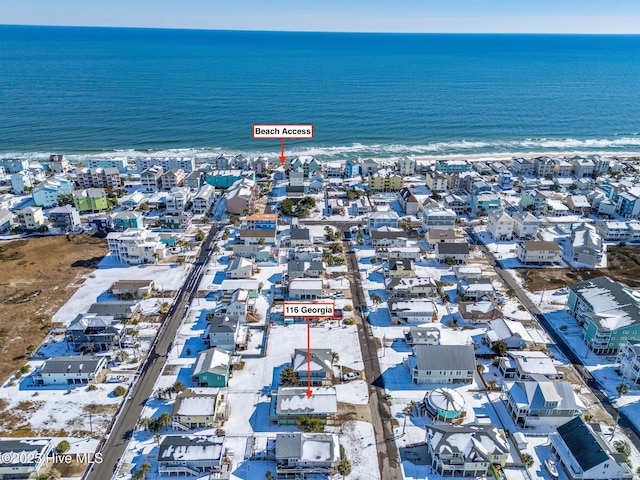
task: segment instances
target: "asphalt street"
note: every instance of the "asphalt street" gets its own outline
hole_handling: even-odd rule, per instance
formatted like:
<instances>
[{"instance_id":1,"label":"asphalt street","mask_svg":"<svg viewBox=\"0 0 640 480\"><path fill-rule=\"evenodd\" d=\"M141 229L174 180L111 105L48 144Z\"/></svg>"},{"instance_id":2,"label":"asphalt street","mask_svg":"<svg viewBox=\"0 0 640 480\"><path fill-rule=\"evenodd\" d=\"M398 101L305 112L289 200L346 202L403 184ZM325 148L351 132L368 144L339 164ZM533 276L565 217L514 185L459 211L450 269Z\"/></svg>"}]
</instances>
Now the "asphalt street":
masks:
<instances>
[{"instance_id":1,"label":"asphalt street","mask_svg":"<svg viewBox=\"0 0 640 480\"><path fill-rule=\"evenodd\" d=\"M99 464L92 464L82 478L91 480L103 480L117 476L115 469L123 456L130 437L134 432L144 406L146 402L153 394L153 388L160 375L185 312L197 293L197 288L206 270L206 266L211 256L213 240L221 227L212 226L209 233L203 242L196 260L183 285L178 292L163 324L139 373L138 379L133 388L129 393L111 430L107 439L101 443L99 450L103 455L103 462Z\"/></svg>"}]
</instances>

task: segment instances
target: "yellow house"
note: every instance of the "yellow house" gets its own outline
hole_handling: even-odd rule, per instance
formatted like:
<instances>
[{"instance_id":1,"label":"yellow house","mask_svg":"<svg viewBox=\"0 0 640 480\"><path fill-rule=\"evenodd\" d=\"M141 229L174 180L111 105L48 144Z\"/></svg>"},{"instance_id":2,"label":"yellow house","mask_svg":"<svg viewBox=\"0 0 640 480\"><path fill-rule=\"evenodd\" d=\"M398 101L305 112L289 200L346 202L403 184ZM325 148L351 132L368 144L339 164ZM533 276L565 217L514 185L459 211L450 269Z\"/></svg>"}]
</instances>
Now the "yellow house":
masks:
<instances>
[{"instance_id":1,"label":"yellow house","mask_svg":"<svg viewBox=\"0 0 640 480\"><path fill-rule=\"evenodd\" d=\"M403 186L403 177L399 175L393 174L387 174L379 172L374 175L369 177L369 185L372 190L379 191L399 191Z\"/></svg>"},{"instance_id":2,"label":"yellow house","mask_svg":"<svg viewBox=\"0 0 640 480\"><path fill-rule=\"evenodd\" d=\"M219 393L202 393L187 389L177 396L172 412L173 428L183 430L211 427L217 426L219 422L227 417L227 407L224 401L224 396Z\"/></svg>"}]
</instances>

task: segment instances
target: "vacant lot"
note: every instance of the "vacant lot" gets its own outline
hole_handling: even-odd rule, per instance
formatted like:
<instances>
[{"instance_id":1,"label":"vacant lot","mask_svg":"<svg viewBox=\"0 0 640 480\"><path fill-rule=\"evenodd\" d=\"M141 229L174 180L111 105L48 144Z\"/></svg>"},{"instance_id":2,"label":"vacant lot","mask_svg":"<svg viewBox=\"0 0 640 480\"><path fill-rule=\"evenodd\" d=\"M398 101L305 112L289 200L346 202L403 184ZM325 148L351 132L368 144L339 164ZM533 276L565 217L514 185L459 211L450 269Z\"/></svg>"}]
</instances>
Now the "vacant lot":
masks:
<instances>
[{"instance_id":1,"label":"vacant lot","mask_svg":"<svg viewBox=\"0 0 640 480\"><path fill-rule=\"evenodd\" d=\"M25 363L29 346L34 346L39 344L51 327L51 316L69 299L84 277L96 268L98 262L107 253L106 240L83 235L72 235L68 236L52 236L0 243L0 359L0 383L5 381L13 372Z\"/></svg>"},{"instance_id":2,"label":"vacant lot","mask_svg":"<svg viewBox=\"0 0 640 480\"><path fill-rule=\"evenodd\" d=\"M518 273L525 281L526 288L531 291L540 291L544 289L554 289L561 288L574 283L600 276L607 276L615 280L620 281L633 288L640 288L640 247L634 246L610 246L607 251L608 261L608 268L603 269L521 269Z\"/></svg>"}]
</instances>

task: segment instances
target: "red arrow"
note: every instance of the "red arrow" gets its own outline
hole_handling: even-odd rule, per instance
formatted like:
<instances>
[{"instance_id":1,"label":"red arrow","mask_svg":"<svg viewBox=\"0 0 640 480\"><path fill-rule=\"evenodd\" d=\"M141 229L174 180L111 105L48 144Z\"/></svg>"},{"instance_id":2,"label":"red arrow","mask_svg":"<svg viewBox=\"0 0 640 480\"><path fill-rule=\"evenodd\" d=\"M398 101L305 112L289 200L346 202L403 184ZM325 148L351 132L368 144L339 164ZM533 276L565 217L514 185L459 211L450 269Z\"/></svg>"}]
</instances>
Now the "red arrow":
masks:
<instances>
[{"instance_id":1,"label":"red arrow","mask_svg":"<svg viewBox=\"0 0 640 480\"><path fill-rule=\"evenodd\" d=\"M284 164L286 158L284 154L284 143L285 139L283 138L280 139L281 145L281 153L279 157L281 164Z\"/></svg>"},{"instance_id":2,"label":"red arrow","mask_svg":"<svg viewBox=\"0 0 640 480\"><path fill-rule=\"evenodd\" d=\"M311 360L310 337L310 317L307 317L307 348L308 352L307 359L307 370L308 386L306 394L309 399L312 395L311 384Z\"/></svg>"}]
</instances>

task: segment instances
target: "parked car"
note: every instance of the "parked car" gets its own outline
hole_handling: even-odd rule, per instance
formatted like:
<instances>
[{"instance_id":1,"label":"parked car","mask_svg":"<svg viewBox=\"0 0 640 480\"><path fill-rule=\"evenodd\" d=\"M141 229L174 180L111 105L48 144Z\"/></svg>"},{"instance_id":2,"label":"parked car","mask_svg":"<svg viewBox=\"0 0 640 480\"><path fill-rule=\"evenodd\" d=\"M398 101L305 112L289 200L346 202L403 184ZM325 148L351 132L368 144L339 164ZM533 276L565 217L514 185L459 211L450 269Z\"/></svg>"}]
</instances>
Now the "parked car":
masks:
<instances>
[{"instance_id":1,"label":"parked car","mask_svg":"<svg viewBox=\"0 0 640 480\"><path fill-rule=\"evenodd\" d=\"M343 383L344 382L347 382L358 379L359 378L359 374L356 372L351 372L344 374L341 379Z\"/></svg>"}]
</instances>

